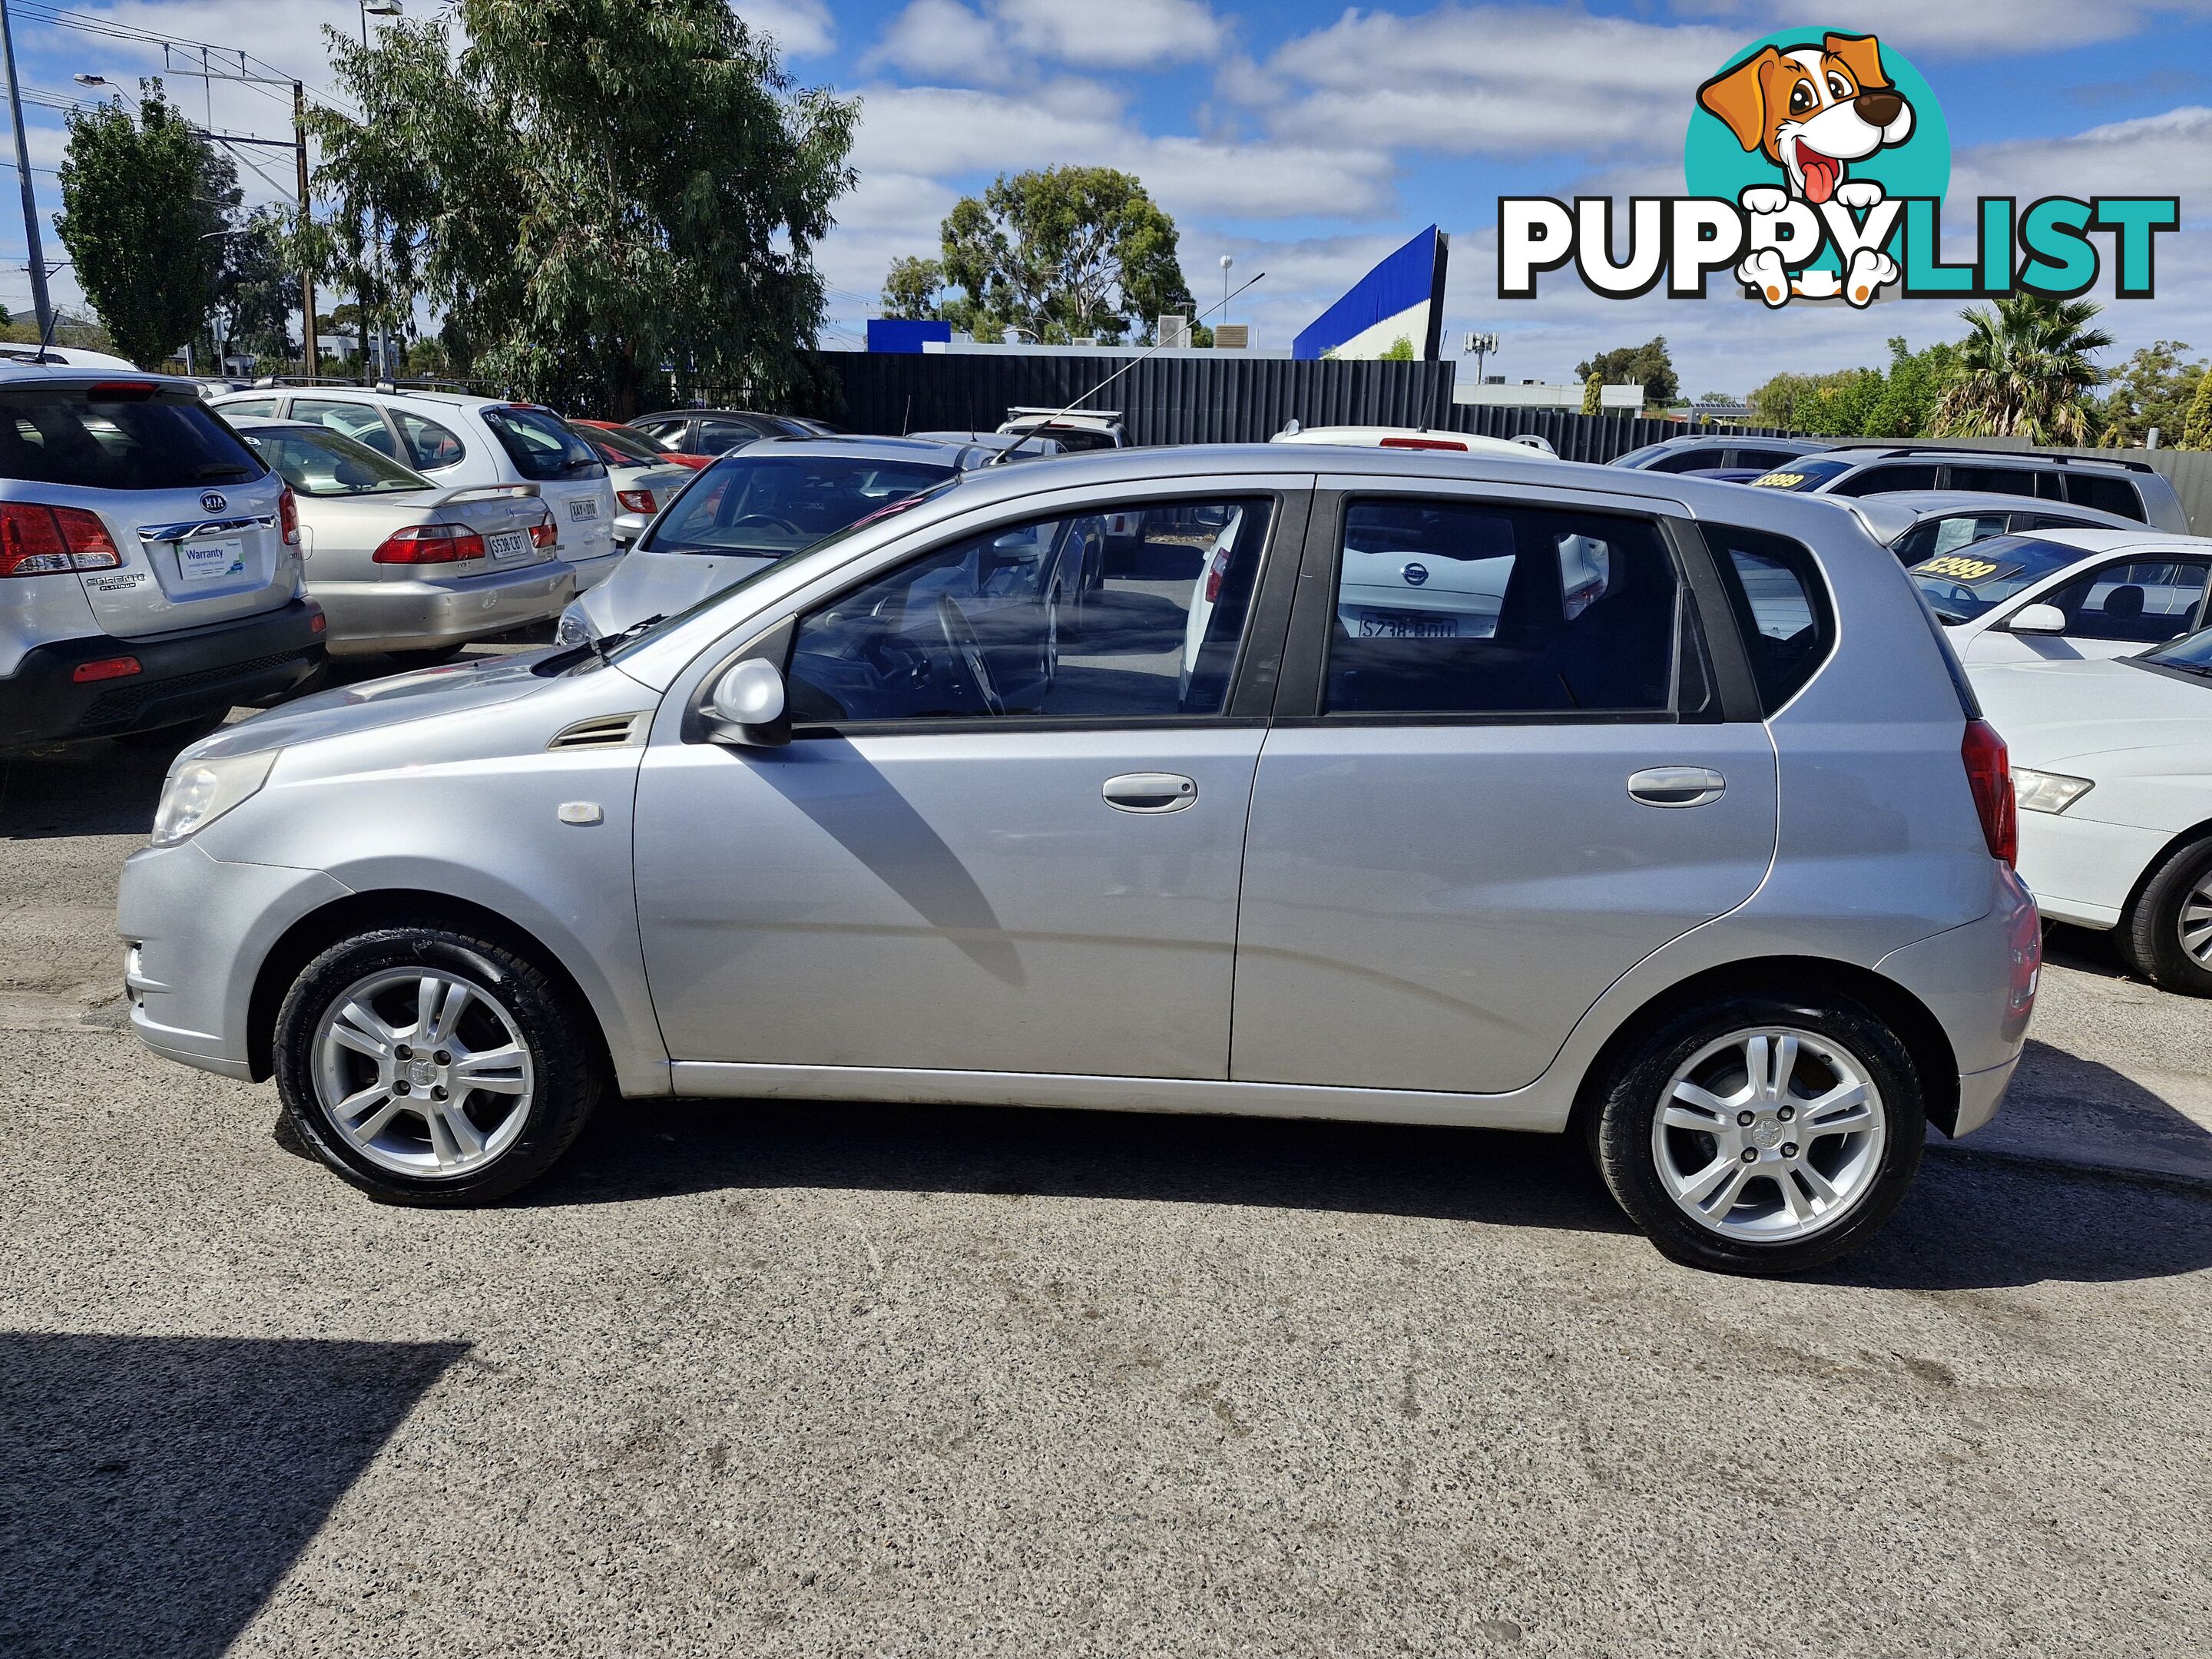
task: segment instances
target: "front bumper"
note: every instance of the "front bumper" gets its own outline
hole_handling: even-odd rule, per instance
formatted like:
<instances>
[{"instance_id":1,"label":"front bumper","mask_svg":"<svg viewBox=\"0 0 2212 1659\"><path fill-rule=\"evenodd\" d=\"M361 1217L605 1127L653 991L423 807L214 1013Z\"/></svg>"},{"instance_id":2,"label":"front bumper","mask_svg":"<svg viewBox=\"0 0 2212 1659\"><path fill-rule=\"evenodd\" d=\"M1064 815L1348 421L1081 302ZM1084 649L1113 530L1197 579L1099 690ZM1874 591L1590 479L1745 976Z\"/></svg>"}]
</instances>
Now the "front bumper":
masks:
<instances>
[{"instance_id":1,"label":"front bumper","mask_svg":"<svg viewBox=\"0 0 2212 1659\"><path fill-rule=\"evenodd\" d=\"M38 645L25 653L14 674L0 678L0 750L108 736L183 724L245 702L280 696L307 679L325 659L322 609L311 597L250 617L143 639L98 635ZM121 678L77 683L71 674L82 664L121 656L136 658L141 672Z\"/></svg>"},{"instance_id":2,"label":"front bumper","mask_svg":"<svg viewBox=\"0 0 2212 1659\"><path fill-rule=\"evenodd\" d=\"M337 654L434 648L489 635L559 615L577 590L574 568L556 559L451 582L417 580L317 583L312 591L330 614L329 647Z\"/></svg>"},{"instance_id":3,"label":"front bumper","mask_svg":"<svg viewBox=\"0 0 2212 1659\"><path fill-rule=\"evenodd\" d=\"M349 890L325 872L276 866L229 863L213 859L193 840L173 847L143 848L126 860L119 886L117 927L125 944L125 981L131 999L131 1024L143 1042L165 1058L240 1079L251 1079L248 1018L255 980L272 946L294 922Z\"/></svg>"}]
</instances>

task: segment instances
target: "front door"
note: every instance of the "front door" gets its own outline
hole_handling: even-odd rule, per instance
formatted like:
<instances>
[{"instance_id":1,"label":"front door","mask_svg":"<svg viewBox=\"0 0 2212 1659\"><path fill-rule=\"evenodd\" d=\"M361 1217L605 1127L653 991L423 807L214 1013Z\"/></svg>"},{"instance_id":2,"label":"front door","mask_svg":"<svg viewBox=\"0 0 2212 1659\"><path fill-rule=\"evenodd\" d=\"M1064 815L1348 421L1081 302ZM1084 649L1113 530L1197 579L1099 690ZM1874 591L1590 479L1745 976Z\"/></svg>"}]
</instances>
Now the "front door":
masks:
<instances>
[{"instance_id":1,"label":"front door","mask_svg":"<svg viewBox=\"0 0 2212 1659\"><path fill-rule=\"evenodd\" d=\"M1182 504L1115 503L1145 524L1137 554L1068 615L1046 581L1019 607L1005 601L1016 554L1066 543L1066 522L1007 523L920 554L799 617L787 677L794 738L777 750L686 742L656 744L642 765L637 810L637 895L652 994L671 1056L678 1060L1224 1079L1244 823L1265 722L1224 713L1265 546L1303 528L1304 495L1255 495L1203 501L1206 528L1194 528Z\"/></svg>"},{"instance_id":2,"label":"front door","mask_svg":"<svg viewBox=\"0 0 2212 1659\"><path fill-rule=\"evenodd\" d=\"M1284 668L1286 694L1303 653L1321 657L1309 711L1279 720L1256 774L1243 886L1231 1076L1240 1080L1482 1093L1506 1092L1535 1080L1605 988L1650 951L1747 899L1762 882L1776 848L1776 759L1763 724L1724 719L1683 574L1658 525L1644 516L1467 496L1372 493L1346 498L1309 560L1316 596L1334 595L1325 619L1302 611ZM1812 608L1771 587L1789 573L1760 570L1759 602L1791 638L1815 629Z\"/></svg>"}]
</instances>

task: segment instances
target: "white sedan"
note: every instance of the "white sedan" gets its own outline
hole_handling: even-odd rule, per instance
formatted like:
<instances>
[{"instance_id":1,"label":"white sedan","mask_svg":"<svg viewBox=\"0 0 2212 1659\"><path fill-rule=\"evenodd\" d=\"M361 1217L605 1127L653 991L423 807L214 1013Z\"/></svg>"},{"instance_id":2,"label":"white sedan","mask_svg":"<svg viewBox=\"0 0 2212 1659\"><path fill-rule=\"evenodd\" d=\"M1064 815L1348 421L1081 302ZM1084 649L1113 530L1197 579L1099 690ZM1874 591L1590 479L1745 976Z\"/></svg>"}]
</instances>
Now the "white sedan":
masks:
<instances>
[{"instance_id":1,"label":"white sedan","mask_svg":"<svg viewBox=\"0 0 2212 1659\"><path fill-rule=\"evenodd\" d=\"M1972 667L1969 677L1987 718L2008 741L2019 816L2020 869L2046 917L2113 933L2123 957L2142 975L2169 989L2212 997L2212 628L2134 657Z\"/></svg>"},{"instance_id":2,"label":"white sedan","mask_svg":"<svg viewBox=\"0 0 2212 1659\"><path fill-rule=\"evenodd\" d=\"M2188 633L2202 624L2208 572L2212 572L2212 539L2143 527L2127 529L2065 529L1992 537L1915 563L1910 572L1944 627L1959 657L1969 665L2013 662L2069 661L2129 656Z\"/></svg>"}]
</instances>

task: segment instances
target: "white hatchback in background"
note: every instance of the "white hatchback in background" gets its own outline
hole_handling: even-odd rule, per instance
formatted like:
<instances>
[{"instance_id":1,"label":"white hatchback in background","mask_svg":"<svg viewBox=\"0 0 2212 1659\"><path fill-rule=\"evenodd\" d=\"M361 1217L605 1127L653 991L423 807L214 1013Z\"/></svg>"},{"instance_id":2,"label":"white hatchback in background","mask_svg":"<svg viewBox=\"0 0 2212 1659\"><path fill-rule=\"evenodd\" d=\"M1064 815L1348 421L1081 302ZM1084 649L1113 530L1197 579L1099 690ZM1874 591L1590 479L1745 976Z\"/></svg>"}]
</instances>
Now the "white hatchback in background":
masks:
<instances>
[{"instance_id":1,"label":"white hatchback in background","mask_svg":"<svg viewBox=\"0 0 2212 1659\"><path fill-rule=\"evenodd\" d=\"M1911 574L1966 664L2081 660L2130 656L2191 632L2202 623L2208 573L2212 573L2212 539L2137 527L2127 530L2077 529L1987 538L1909 566Z\"/></svg>"},{"instance_id":2,"label":"white hatchback in background","mask_svg":"<svg viewBox=\"0 0 2212 1659\"><path fill-rule=\"evenodd\" d=\"M618 507L605 464L557 415L542 406L462 394L429 392L386 392L339 386L260 388L210 400L228 417L247 416L288 419L329 427L406 465L447 489L528 483L536 484L558 523L558 556L570 566L580 592L609 575L623 553L612 533Z\"/></svg>"},{"instance_id":3,"label":"white hatchback in background","mask_svg":"<svg viewBox=\"0 0 2212 1659\"><path fill-rule=\"evenodd\" d=\"M1550 441L1531 432L1508 440L1456 431L1382 426L1343 425L1307 428L1293 420L1269 442L1323 445L1455 453L1557 456Z\"/></svg>"}]
</instances>

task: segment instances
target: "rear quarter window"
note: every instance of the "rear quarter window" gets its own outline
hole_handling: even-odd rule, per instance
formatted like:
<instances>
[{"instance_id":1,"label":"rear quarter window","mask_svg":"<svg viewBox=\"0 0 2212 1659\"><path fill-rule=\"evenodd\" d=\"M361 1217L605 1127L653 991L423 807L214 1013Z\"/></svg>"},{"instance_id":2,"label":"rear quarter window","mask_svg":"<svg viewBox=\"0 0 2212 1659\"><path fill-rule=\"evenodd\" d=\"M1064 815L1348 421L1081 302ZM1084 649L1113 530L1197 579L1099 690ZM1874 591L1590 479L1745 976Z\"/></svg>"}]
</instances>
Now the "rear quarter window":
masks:
<instances>
[{"instance_id":1,"label":"rear quarter window","mask_svg":"<svg viewBox=\"0 0 2212 1659\"><path fill-rule=\"evenodd\" d=\"M2147 520L2139 490L2131 482L2123 478L2069 472L2063 476L2068 499L2074 503L2121 516L2141 523Z\"/></svg>"},{"instance_id":2,"label":"rear quarter window","mask_svg":"<svg viewBox=\"0 0 2212 1659\"><path fill-rule=\"evenodd\" d=\"M1715 525L1704 532L1729 593L1765 710L1771 714L1802 688L1829 655L1836 634L1832 609L1812 553L1802 544L1771 533Z\"/></svg>"},{"instance_id":3,"label":"rear quarter window","mask_svg":"<svg viewBox=\"0 0 2212 1659\"><path fill-rule=\"evenodd\" d=\"M195 397L184 394L109 399L72 390L41 387L0 393L0 477L40 483L124 490L170 489L252 480L264 475L264 465Z\"/></svg>"}]
</instances>

